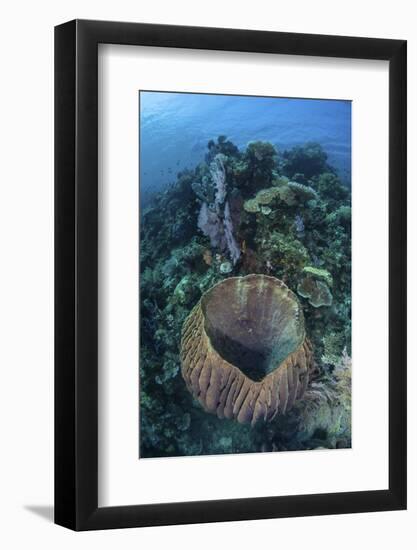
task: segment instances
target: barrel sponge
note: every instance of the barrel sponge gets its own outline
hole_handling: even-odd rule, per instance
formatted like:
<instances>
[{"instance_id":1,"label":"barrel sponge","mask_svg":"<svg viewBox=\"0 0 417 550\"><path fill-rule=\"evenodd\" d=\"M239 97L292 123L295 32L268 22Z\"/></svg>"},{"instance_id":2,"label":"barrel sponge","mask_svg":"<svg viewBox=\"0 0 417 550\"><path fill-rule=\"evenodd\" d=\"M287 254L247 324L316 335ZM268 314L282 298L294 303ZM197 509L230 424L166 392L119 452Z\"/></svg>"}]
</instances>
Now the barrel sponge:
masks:
<instances>
[{"instance_id":1,"label":"barrel sponge","mask_svg":"<svg viewBox=\"0 0 417 550\"><path fill-rule=\"evenodd\" d=\"M303 313L297 297L281 280L263 275L249 275L244 277L233 277L223 280L205 293L184 322L181 343L182 374L188 389L207 412L215 414L220 418L234 419L241 423L255 424L260 420L269 421L278 414L284 414L305 393L313 363L311 346L305 335Z\"/></svg>"},{"instance_id":2,"label":"barrel sponge","mask_svg":"<svg viewBox=\"0 0 417 550\"><path fill-rule=\"evenodd\" d=\"M309 302L312 306L316 308L324 306L332 306L333 297L326 283L320 280L317 280L312 277L308 276L303 278L297 287L297 291L300 296L307 298Z\"/></svg>"}]
</instances>

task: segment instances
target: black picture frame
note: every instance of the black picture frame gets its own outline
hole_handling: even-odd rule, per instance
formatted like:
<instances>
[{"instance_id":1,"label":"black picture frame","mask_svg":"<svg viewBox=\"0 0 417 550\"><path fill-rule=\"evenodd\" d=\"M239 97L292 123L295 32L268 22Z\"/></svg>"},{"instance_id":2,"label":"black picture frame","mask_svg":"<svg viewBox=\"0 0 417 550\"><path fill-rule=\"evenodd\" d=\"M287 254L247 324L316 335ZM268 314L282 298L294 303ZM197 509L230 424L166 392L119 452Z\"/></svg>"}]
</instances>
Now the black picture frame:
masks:
<instances>
[{"instance_id":1,"label":"black picture frame","mask_svg":"<svg viewBox=\"0 0 417 550\"><path fill-rule=\"evenodd\" d=\"M85 530L333 514L406 509L406 94L406 41L257 31L79 20L74 20L55 27L55 523L76 530ZM150 46L380 60L389 61L389 489L328 494L316 494L110 507L98 507L98 313L98 43Z\"/></svg>"}]
</instances>

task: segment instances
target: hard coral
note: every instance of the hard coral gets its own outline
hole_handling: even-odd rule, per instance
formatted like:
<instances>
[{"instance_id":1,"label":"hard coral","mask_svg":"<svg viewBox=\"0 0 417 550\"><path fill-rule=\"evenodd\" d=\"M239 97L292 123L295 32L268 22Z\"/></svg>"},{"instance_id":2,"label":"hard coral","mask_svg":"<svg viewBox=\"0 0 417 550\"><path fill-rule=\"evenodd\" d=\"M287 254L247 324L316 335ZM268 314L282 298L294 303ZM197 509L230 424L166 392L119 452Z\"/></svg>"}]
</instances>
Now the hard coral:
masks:
<instances>
[{"instance_id":1,"label":"hard coral","mask_svg":"<svg viewBox=\"0 0 417 550\"><path fill-rule=\"evenodd\" d=\"M276 231L270 232L265 230L265 233L260 234L260 238L258 243L258 248L265 261L269 261L274 268L274 274L282 279L285 275L285 282L295 286L299 278L299 272L311 261L307 250L301 241L289 235Z\"/></svg>"},{"instance_id":2,"label":"hard coral","mask_svg":"<svg viewBox=\"0 0 417 550\"><path fill-rule=\"evenodd\" d=\"M303 268L303 272L315 279L322 280L329 286L333 286L333 279L331 275L327 270L318 268L313 266L307 266Z\"/></svg>"},{"instance_id":3,"label":"hard coral","mask_svg":"<svg viewBox=\"0 0 417 550\"><path fill-rule=\"evenodd\" d=\"M289 206L293 206L297 204L297 199L295 194L293 190L286 184L287 185L280 186L279 189L279 196L281 200Z\"/></svg>"},{"instance_id":4,"label":"hard coral","mask_svg":"<svg viewBox=\"0 0 417 550\"><path fill-rule=\"evenodd\" d=\"M312 187L293 181L288 182L288 186L293 192L297 198L304 202L312 200L318 199L318 194Z\"/></svg>"},{"instance_id":5,"label":"hard coral","mask_svg":"<svg viewBox=\"0 0 417 550\"><path fill-rule=\"evenodd\" d=\"M271 188L264 189L259 191L256 196L256 201L261 205L268 205L276 198L280 196L280 194L279 190L275 187L271 187Z\"/></svg>"},{"instance_id":6,"label":"hard coral","mask_svg":"<svg viewBox=\"0 0 417 550\"><path fill-rule=\"evenodd\" d=\"M304 277L298 285L297 290L298 294L303 297L308 299L309 303L316 308L324 306L331 306L333 297L328 287L324 282L315 279L311 277Z\"/></svg>"},{"instance_id":7,"label":"hard coral","mask_svg":"<svg viewBox=\"0 0 417 550\"><path fill-rule=\"evenodd\" d=\"M275 199L280 197L280 189L276 187L271 187L269 188L260 190L254 198L245 201L244 206L244 210L251 213L256 213L260 211L262 206L268 205Z\"/></svg>"},{"instance_id":8,"label":"hard coral","mask_svg":"<svg viewBox=\"0 0 417 550\"><path fill-rule=\"evenodd\" d=\"M255 213L260 212L260 207L255 197L252 199L248 199L248 200L244 202L244 210L249 213Z\"/></svg>"}]
</instances>

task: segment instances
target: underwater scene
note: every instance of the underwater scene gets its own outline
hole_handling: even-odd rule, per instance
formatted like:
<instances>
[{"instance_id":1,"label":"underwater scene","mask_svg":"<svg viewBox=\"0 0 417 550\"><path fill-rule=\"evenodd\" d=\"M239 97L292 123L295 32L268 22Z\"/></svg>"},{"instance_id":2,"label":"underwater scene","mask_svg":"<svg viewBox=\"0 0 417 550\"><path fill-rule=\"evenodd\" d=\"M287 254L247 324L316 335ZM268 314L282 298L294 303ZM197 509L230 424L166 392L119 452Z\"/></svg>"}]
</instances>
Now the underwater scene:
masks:
<instances>
[{"instance_id":1,"label":"underwater scene","mask_svg":"<svg viewBox=\"0 0 417 550\"><path fill-rule=\"evenodd\" d=\"M143 91L139 92L140 275L139 280L140 324L139 385L139 458L351 448L351 101Z\"/></svg>"}]
</instances>

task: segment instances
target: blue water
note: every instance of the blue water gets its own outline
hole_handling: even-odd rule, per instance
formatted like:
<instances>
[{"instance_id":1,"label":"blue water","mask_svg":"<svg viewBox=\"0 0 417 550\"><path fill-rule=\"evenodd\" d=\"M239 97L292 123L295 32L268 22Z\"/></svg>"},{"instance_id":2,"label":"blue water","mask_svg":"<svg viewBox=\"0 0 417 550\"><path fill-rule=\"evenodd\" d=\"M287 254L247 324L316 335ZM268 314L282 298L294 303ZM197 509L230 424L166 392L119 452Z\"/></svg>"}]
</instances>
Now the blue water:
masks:
<instances>
[{"instance_id":1,"label":"blue water","mask_svg":"<svg viewBox=\"0 0 417 550\"><path fill-rule=\"evenodd\" d=\"M244 148L248 142L258 140L269 141L282 150L311 141L319 142L328 155L328 161L337 171L343 182L350 186L351 176L351 101L300 99L157 92L140 92L140 175L142 207L154 192L161 190L175 180L178 172L185 168L192 168L204 159L208 141L224 134L240 148Z\"/></svg>"}]
</instances>

